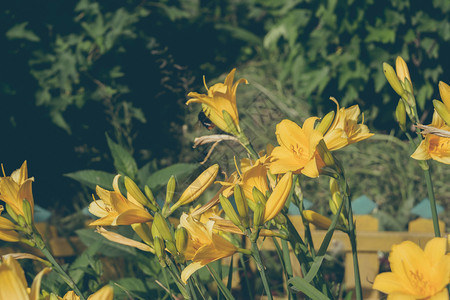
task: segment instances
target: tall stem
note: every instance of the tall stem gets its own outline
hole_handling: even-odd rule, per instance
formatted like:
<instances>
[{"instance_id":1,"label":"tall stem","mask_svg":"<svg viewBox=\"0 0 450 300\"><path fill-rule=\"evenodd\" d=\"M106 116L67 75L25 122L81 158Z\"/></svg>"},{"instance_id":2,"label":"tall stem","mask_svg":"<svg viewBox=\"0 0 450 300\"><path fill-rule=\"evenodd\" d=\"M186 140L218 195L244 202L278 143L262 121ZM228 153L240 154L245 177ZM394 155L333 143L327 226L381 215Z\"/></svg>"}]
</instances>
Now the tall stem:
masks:
<instances>
[{"instance_id":1,"label":"tall stem","mask_svg":"<svg viewBox=\"0 0 450 300\"><path fill-rule=\"evenodd\" d=\"M273 300L269 285L265 271L265 268L262 262L258 247L255 241L252 241L251 250L252 248L252 255L257 265L257 268L260 274L263 284L268 300Z\"/></svg>"},{"instance_id":2,"label":"tall stem","mask_svg":"<svg viewBox=\"0 0 450 300\"><path fill-rule=\"evenodd\" d=\"M440 232L439 223L436 204L434 192L431 175L429 168L425 169L424 170L424 174L426 181L428 194L432 216L434 231L436 237L440 237Z\"/></svg>"},{"instance_id":3,"label":"tall stem","mask_svg":"<svg viewBox=\"0 0 450 300\"><path fill-rule=\"evenodd\" d=\"M53 256L44 244L44 247L38 247L47 259L52 265L53 267L60 276L69 286L80 298L81 300L85 300L86 299L73 280L64 270L57 262ZM40 237L39 235L38 240Z\"/></svg>"}]
</instances>

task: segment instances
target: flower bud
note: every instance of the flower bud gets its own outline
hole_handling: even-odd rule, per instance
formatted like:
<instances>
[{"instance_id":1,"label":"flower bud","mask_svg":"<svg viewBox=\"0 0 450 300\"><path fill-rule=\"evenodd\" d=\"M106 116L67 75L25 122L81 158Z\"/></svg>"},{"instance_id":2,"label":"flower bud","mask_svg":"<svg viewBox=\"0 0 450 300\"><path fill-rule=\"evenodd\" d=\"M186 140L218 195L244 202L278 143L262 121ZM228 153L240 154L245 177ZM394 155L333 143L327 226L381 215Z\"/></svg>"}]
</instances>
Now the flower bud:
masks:
<instances>
[{"instance_id":1,"label":"flower bud","mask_svg":"<svg viewBox=\"0 0 450 300\"><path fill-rule=\"evenodd\" d=\"M287 172L289 173L284 174L280 181L278 182L268 200L265 207L264 219L263 223L267 222L277 216L284 206L288 197L290 194L292 186L292 172Z\"/></svg>"},{"instance_id":2,"label":"flower bud","mask_svg":"<svg viewBox=\"0 0 450 300\"><path fill-rule=\"evenodd\" d=\"M173 241L173 238L170 230L168 226L166 221L160 213L155 213L152 227L156 226L157 229L160 235L164 240L169 241Z\"/></svg>"},{"instance_id":3,"label":"flower bud","mask_svg":"<svg viewBox=\"0 0 450 300\"><path fill-rule=\"evenodd\" d=\"M17 223L18 223L18 216L15 212L11 207L10 205L6 203L5 205L6 209L7 212L10 217Z\"/></svg>"},{"instance_id":4,"label":"flower bud","mask_svg":"<svg viewBox=\"0 0 450 300\"><path fill-rule=\"evenodd\" d=\"M395 113L396 119L399 124L399 126L402 131L406 132L406 110L404 102L402 99L400 99L397 106Z\"/></svg>"},{"instance_id":5,"label":"flower bud","mask_svg":"<svg viewBox=\"0 0 450 300\"><path fill-rule=\"evenodd\" d=\"M224 211L226 215L233 223L233 224L237 226L243 231L245 230L243 227L239 218L231 203L226 197L221 194L220 193L219 197L222 208Z\"/></svg>"},{"instance_id":6,"label":"flower bud","mask_svg":"<svg viewBox=\"0 0 450 300\"><path fill-rule=\"evenodd\" d=\"M413 93L411 77L410 76L409 70L406 63L405 62L399 55L396 60L396 72L397 76L401 83L405 82L405 80L408 80L409 82L410 87L410 91L411 95ZM406 88L407 84L405 87Z\"/></svg>"},{"instance_id":7,"label":"flower bud","mask_svg":"<svg viewBox=\"0 0 450 300\"><path fill-rule=\"evenodd\" d=\"M403 88L393 68L389 64L385 63L383 63L383 70L386 78L391 86L397 94L401 97L406 99L407 97L406 91Z\"/></svg>"},{"instance_id":8,"label":"flower bud","mask_svg":"<svg viewBox=\"0 0 450 300\"><path fill-rule=\"evenodd\" d=\"M325 166L332 167L336 166L336 164L332 154L331 153L328 149L326 145L324 140L323 139L318 143L317 148L316 148L320 156L325 164Z\"/></svg>"},{"instance_id":9,"label":"flower bud","mask_svg":"<svg viewBox=\"0 0 450 300\"><path fill-rule=\"evenodd\" d=\"M180 206L188 204L192 202L200 196L214 181L217 175L219 169L219 165L215 164L207 169L199 175L195 181L189 186L186 189L180 197L178 201L170 208L170 212L175 211Z\"/></svg>"},{"instance_id":10,"label":"flower bud","mask_svg":"<svg viewBox=\"0 0 450 300\"><path fill-rule=\"evenodd\" d=\"M313 224L317 227L321 229L325 229L325 230L329 228L332 222L329 218L326 217L311 210L304 210L302 213L303 219L308 222Z\"/></svg>"},{"instance_id":11,"label":"flower bud","mask_svg":"<svg viewBox=\"0 0 450 300\"><path fill-rule=\"evenodd\" d=\"M255 187L253 187L252 192L253 198L256 203L261 203L266 204L267 200L264 194Z\"/></svg>"},{"instance_id":12,"label":"flower bud","mask_svg":"<svg viewBox=\"0 0 450 300\"><path fill-rule=\"evenodd\" d=\"M131 224L131 226L133 229L144 242L148 245L153 246L152 237L151 231L147 223L134 223L136 224Z\"/></svg>"},{"instance_id":13,"label":"flower bud","mask_svg":"<svg viewBox=\"0 0 450 300\"><path fill-rule=\"evenodd\" d=\"M332 111L330 112L322 118L321 122L317 125L316 129L324 135L327 131L333 122L335 114L335 113L336 112Z\"/></svg>"},{"instance_id":14,"label":"flower bud","mask_svg":"<svg viewBox=\"0 0 450 300\"><path fill-rule=\"evenodd\" d=\"M450 111L448 111L445 105L441 102L437 100L433 100L433 105L436 111L445 123L449 126L450 126Z\"/></svg>"},{"instance_id":15,"label":"flower bud","mask_svg":"<svg viewBox=\"0 0 450 300\"><path fill-rule=\"evenodd\" d=\"M223 130L226 132L231 134L235 136L238 136L240 132L233 120L233 119L229 113L225 110L222 111L224 121L225 121L227 127Z\"/></svg>"},{"instance_id":16,"label":"flower bud","mask_svg":"<svg viewBox=\"0 0 450 300\"><path fill-rule=\"evenodd\" d=\"M146 185L144 189L145 194L149 200L153 205L157 206L157 204L153 194L150 188Z\"/></svg>"},{"instance_id":17,"label":"flower bud","mask_svg":"<svg viewBox=\"0 0 450 300\"><path fill-rule=\"evenodd\" d=\"M234 188L234 196L236 204L237 209L242 221L243 226L246 228L250 227L249 226L248 213L248 205L247 200L243 191L240 185L236 184Z\"/></svg>"},{"instance_id":18,"label":"flower bud","mask_svg":"<svg viewBox=\"0 0 450 300\"><path fill-rule=\"evenodd\" d=\"M255 229L263 225L264 223L265 205L264 203L260 202L258 202L255 208L253 218L253 226Z\"/></svg>"},{"instance_id":19,"label":"flower bud","mask_svg":"<svg viewBox=\"0 0 450 300\"><path fill-rule=\"evenodd\" d=\"M33 213L31 205L29 201L25 199L24 199L22 203L23 207L23 211L25 220L27 224L31 226L31 225L33 222Z\"/></svg>"},{"instance_id":20,"label":"flower bud","mask_svg":"<svg viewBox=\"0 0 450 300\"><path fill-rule=\"evenodd\" d=\"M151 210L156 211L156 207L150 202L149 201L142 192L133 180L126 176L125 175L124 180L125 185L128 195L129 198L130 196L139 203L146 207L150 208Z\"/></svg>"},{"instance_id":21,"label":"flower bud","mask_svg":"<svg viewBox=\"0 0 450 300\"><path fill-rule=\"evenodd\" d=\"M176 186L176 181L174 176L172 175L169 180L167 185L166 194L165 205L167 205L171 203L172 202Z\"/></svg>"},{"instance_id":22,"label":"flower bud","mask_svg":"<svg viewBox=\"0 0 450 300\"><path fill-rule=\"evenodd\" d=\"M166 240L165 243L165 245L168 251L175 256L177 255L177 249L175 243L172 241Z\"/></svg>"},{"instance_id":23,"label":"flower bud","mask_svg":"<svg viewBox=\"0 0 450 300\"><path fill-rule=\"evenodd\" d=\"M187 230L183 227L178 227L176 231L175 232L175 238L177 251L181 254L184 255L185 252L187 247L188 243L189 236Z\"/></svg>"}]
</instances>

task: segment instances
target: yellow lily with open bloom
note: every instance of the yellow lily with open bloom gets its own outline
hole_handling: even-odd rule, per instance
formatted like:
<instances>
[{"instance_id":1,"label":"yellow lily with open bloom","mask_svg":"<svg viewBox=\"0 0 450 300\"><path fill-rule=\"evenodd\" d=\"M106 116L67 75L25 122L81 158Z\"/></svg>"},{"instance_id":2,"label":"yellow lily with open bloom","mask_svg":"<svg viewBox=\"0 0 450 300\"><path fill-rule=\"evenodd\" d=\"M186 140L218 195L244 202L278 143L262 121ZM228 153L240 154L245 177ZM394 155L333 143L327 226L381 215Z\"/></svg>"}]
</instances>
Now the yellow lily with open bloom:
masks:
<instances>
[{"instance_id":1,"label":"yellow lily with open bloom","mask_svg":"<svg viewBox=\"0 0 450 300\"><path fill-rule=\"evenodd\" d=\"M450 137L445 137L439 136L431 133L425 134L425 139L421 143L416 150L411 156L413 159L420 160L425 160L432 159L440 162L446 164L450 164ZM433 115L432 123L430 126L443 130L450 131L450 126L446 125L442 119L436 111L435 111Z\"/></svg>"},{"instance_id":2,"label":"yellow lily with open bloom","mask_svg":"<svg viewBox=\"0 0 450 300\"><path fill-rule=\"evenodd\" d=\"M26 199L30 204L32 212L34 208L34 202L32 192L32 183L35 179L32 177L28 179L27 162L25 161L20 168L16 170L9 176L5 176L0 178L0 200L2 200L11 207L16 214L24 216L23 205L23 200Z\"/></svg>"},{"instance_id":3,"label":"yellow lily with open bloom","mask_svg":"<svg viewBox=\"0 0 450 300\"><path fill-rule=\"evenodd\" d=\"M360 124L358 124L358 120L361 113L358 105L354 105L348 108L340 108L339 104L335 98L331 97L330 99L337 104L337 110L332 124L324 136L324 140L329 150L332 151L337 150L346 146L368 138L375 134L370 133L368 127L364 123L364 114L362 114L362 120Z\"/></svg>"},{"instance_id":4,"label":"yellow lily with open bloom","mask_svg":"<svg viewBox=\"0 0 450 300\"><path fill-rule=\"evenodd\" d=\"M189 92L188 97L193 97L186 102L187 106L192 103L203 103L202 107L205 114L214 124L222 130L228 133L232 133L232 131L224 118L223 111L226 111L230 116L238 132L240 132L238 111L236 104L236 92L237 86L241 83L248 83L247 79L240 79L233 84L234 76L236 69L233 69L228 75L223 83L218 83L208 88L204 78L204 84L208 93L207 95L194 92Z\"/></svg>"},{"instance_id":5,"label":"yellow lily with open bloom","mask_svg":"<svg viewBox=\"0 0 450 300\"><path fill-rule=\"evenodd\" d=\"M2 257L2 260L0 264L0 280L1 284L0 293L0 300L38 300L39 298L41 281L43 276L52 270L49 268L45 268L37 274L33 281L31 288L29 288L26 280L24 271L21 266L13 257L7 255Z\"/></svg>"},{"instance_id":6,"label":"yellow lily with open bloom","mask_svg":"<svg viewBox=\"0 0 450 300\"><path fill-rule=\"evenodd\" d=\"M389 300L402 299L427 299L432 300L445 299L449 299L449 294L446 287L450 282L450 254L446 254L447 242L447 238L434 238L426 244L424 251L414 243L410 241L406 241L392 247L389 257L391 272L387 272L377 275L373 284L373 288L387 294Z\"/></svg>"},{"instance_id":7,"label":"yellow lily with open bloom","mask_svg":"<svg viewBox=\"0 0 450 300\"><path fill-rule=\"evenodd\" d=\"M188 243L185 253L184 253L186 260L192 260L192 263L190 264L182 271L181 276L182 281L186 283L189 277L196 271L209 263L232 255L237 251L237 247L213 231L214 221L209 221L205 224L201 223L201 222L184 213L180 218L180 226L185 228L188 232L189 236Z\"/></svg>"},{"instance_id":8,"label":"yellow lily with open bloom","mask_svg":"<svg viewBox=\"0 0 450 300\"><path fill-rule=\"evenodd\" d=\"M271 173L276 174L286 173L290 171L296 174L303 174L309 177L314 178L319 176L319 171L324 165L324 164L316 148L319 143L323 138L323 134L319 131L313 128L318 117L310 117L303 123L303 128L291 121L286 119L277 124L276 129L276 134L278 142L280 146L274 148L270 156L270 169Z\"/></svg>"},{"instance_id":9,"label":"yellow lily with open bloom","mask_svg":"<svg viewBox=\"0 0 450 300\"><path fill-rule=\"evenodd\" d=\"M108 191L98 186L96 188L97 195L100 197L100 200L94 200L89 206L89 211L94 215L101 218L89 224L90 225L98 225L102 226L115 225L129 225L137 223L143 223L151 221L153 218L147 210L128 192L125 198L121 193L118 184L118 182L120 175L114 177L113 186L114 191Z\"/></svg>"}]
</instances>

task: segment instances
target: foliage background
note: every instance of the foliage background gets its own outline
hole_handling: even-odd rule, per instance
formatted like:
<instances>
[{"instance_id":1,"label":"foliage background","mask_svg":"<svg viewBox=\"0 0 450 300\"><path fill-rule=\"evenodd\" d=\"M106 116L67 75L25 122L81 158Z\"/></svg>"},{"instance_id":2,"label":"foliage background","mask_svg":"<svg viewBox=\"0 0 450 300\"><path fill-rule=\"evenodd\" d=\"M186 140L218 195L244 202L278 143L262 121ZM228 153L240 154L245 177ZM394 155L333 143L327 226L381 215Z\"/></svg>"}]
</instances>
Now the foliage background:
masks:
<instances>
[{"instance_id":1,"label":"foliage background","mask_svg":"<svg viewBox=\"0 0 450 300\"><path fill-rule=\"evenodd\" d=\"M300 124L310 114L323 115L335 107L328 97L335 96L343 106L358 104L365 113L365 121L373 131L390 136L370 140L340 153L349 174L354 196L366 194L377 202L383 228L402 230L410 217L409 209L426 195L419 168L408 157L412 151L401 140L392 115L398 99L387 85L381 67L383 60L393 64L398 54L408 62L424 123L430 122L432 107L430 99L439 98L437 86L439 79L450 84L450 3L445 0L434 0L430 3L409 0L379 1L272 1L268 0L222 1L190 0L168 1L101 1L81 0L36 2L21 0L1 3L0 96L2 107L0 114L2 144L0 154L7 174L27 159L31 175L37 177L34 187L36 202L60 215L67 215L89 202L91 190L62 175L90 168L115 173L105 133L137 160L137 165L150 173L174 163L194 163L203 161L207 148L191 149L193 137L210 133L197 122L198 107L184 105L188 91L204 92L202 76L206 76L208 84L219 81L232 67L238 67L238 76L247 78L251 85L238 87L238 104L242 122L259 150L268 142L275 143L275 124L287 116ZM445 167L433 163L437 200L449 211L450 171ZM303 182L305 197L313 201L321 211L326 204L326 182ZM220 144L209 161L221 160L223 170L229 173L233 167L234 147ZM444 218L450 224L448 213Z\"/></svg>"}]
</instances>

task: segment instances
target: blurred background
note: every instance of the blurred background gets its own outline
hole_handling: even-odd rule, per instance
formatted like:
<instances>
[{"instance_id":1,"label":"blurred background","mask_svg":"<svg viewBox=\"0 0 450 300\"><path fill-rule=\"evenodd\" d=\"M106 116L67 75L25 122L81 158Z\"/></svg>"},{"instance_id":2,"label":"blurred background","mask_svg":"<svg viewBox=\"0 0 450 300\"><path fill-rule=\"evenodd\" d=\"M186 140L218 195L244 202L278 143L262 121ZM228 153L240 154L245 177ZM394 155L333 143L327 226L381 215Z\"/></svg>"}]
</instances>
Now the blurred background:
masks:
<instances>
[{"instance_id":1,"label":"blurred background","mask_svg":"<svg viewBox=\"0 0 450 300\"><path fill-rule=\"evenodd\" d=\"M401 55L408 63L419 108L425 125L431 121L432 99L439 99L438 81L450 82L450 2L446 0L421 1L399 0L358 1L312 0L275 1L263 0L95 1L91 0L1 1L0 47L0 159L8 175L27 159L30 175L35 177L34 191L36 203L59 216L70 216L91 202L92 188L72 179L82 170L96 170L114 175L119 169L109 148L116 146L133 158L139 171L136 181L174 164L188 176L205 168L199 165L209 151L206 146L192 150L193 138L218 132L217 128L209 131L198 122L199 105L185 106L187 92L193 91L204 93L203 76L209 86L222 80L232 68L237 67L237 78L247 78L250 85L240 85L237 94L241 123L259 151L268 143L275 143L275 125L286 117L300 124L311 115L322 116L336 107L328 98L333 95L343 107L358 104L364 113L365 122L377 136L337 153L347 171L354 197L365 195L375 201L382 228L389 230L403 230L410 219L412 207L427 196L420 167L408 157L414 151L404 142L393 117L398 98L388 85L382 70L383 61L394 65L396 56ZM303 192L319 212L326 213L328 200L327 180L311 181L304 179L302 183ZM437 200L448 212L450 189L450 172L447 166L432 163ZM233 171L234 146L223 143L217 147L207 163L218 162L227 174ZM449 224L448 214L442 218Z\"/></svg>"}]
</instances>

